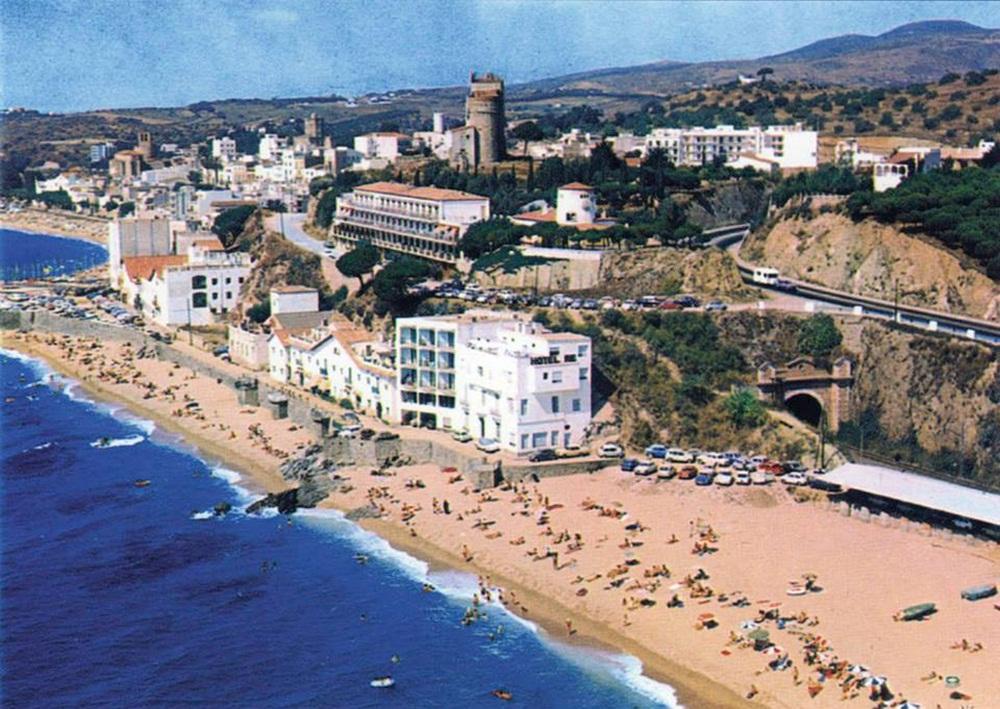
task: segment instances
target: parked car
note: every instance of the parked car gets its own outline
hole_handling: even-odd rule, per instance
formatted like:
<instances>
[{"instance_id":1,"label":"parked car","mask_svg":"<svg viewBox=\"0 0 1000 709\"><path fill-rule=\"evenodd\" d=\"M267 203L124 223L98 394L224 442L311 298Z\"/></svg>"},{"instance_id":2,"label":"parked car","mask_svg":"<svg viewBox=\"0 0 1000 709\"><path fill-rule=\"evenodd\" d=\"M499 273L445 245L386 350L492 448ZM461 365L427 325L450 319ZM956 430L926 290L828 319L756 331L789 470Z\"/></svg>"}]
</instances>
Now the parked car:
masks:
<instances>
[{"instance_id":1,"label":"parked car","mask_svg":"<svg viewBox=\"0 0 1000 709\"><path fill-rule=\"evenodd\" d=\"M751 485L751 475L747 472L742 470L735 473L735 483L738 485Z\"/></svg>"},{"instance_id":2,"label":"parked car","mask_svg":"<svg viewBox=\"0 0 1000 709\"><path fill-rule=\"evenodd\" d=\"M678 472L678 478L682 480L690 480L695 478L698 474L698 470L695 466L691 465L687 465L680 468Z\"/></svg>"},{"instance_id":3,"label":"parked car","mask_svg":"<svg viewBox=\"0 0 1000 709\"><path fill-rule=\"evenodd\" d=\"M777 290L784 292L793 294L797 292L797 286L789 280L779 278L774 284L773 287Z\"/></svg>"},{"instance_id":4,"label":"parked car","mask_svg":"<svg viewBox=\"0 0 1000 709\"><path fill-rule=\"evenodd\" d=\"M726 303L717 300L713 300L706 304L704 308L706 312L720 311L726 311L728 307Z\"/></svg>"},{"instance_id":5,"label":"parked car","mask_svg":"<svg viewBox=\"0 0 1000 709\"><path fill-rule=\"evenodd\" d=\"M645 449L645 454L653 458L664 459L667 454L667 447L661 444L652 444Z\"/></svg>"},{"instance_id":6,"label":"parked car","mask_svg":"<svg viewBox=\"0 0 1000 709\"><path fill-rule=\"evenodd\" d=\"M750 479L753 485L762 485L769 484L768 474L759 471L755 471L750 473Z\"/></svg>"},{"instance_id":7,"label":"parked car","mask_svg":"<svg viewBox=\"0 0 1000 709\"><path fill-rule=\"evenodd\" d=\"M677 473L673 465L660 465L657 472L657 478L660 480L669 480L675 477Z\"/></svg>"},{"instance_id":8,"label":"parked car","mask_svg":"<svg viewBox=\"0 0 1000 709\"><path fill-rule=\"evenodd\" d=\"M529 461L534 463L552 461L557 459L556 451L552 449L542 449L534 453L529 457Z\"/></svg>"},{"instance_id":9,"label":"parked car","mask_svg":"<svg viewBox=\"0 0 1000 709\"><path fill-rule=\"evenodd\" d=\"M806 470L805 466L799 461L783 461L782 466L784 472L800 472L804 473Z\"/></svg>"},{"instance_id":10,"label":"parked car","mask_svg":"<svg viewBox=\"0 0 1000 709\"><path fill-rule=\"evenodd\" d=\"M656 464L651 461L642 461L637 465L633 471L635 475L645 477L654 474L657 469Z\"/></svg>"},{"instance_id":11,"label":"parked car","mask_svg":"<svg viewBox=\"0 0 1000 709\"><path fill-rule=\"evenodd\" d=\"M782 475L779 480L784 484L790 486L798 486L805 485L809 482L804 474L796 472L793 472Z\"/></svg>"},{"instance_id":12,"label":"parked car","mask_svg":"<svg viewBox=\"0 0 1000 709\"><path fill-rule=\"evenodd\" d=\"M462 443L466 443L472 441L472 436L468 432L464 430L454 431L452 434L452 438L456 441Z\"/></svg>"},{"instance_id":13,"label":"parked car","mask_svg":"<svg viewBox=\"0 0 1000 709\"><path fill-rule=\"evenodd\" d=\"M666 459L673 463L690 463L694 462L694 457L690 455L687 451L677 448L673 448L667 450Z\"/></svg>"},{"instance_id":14,"label":"parked car","mask_svg":"<svg viewBox=\"0 0 1000 709\"><path fill-rule=\"evenodd\" d=\"M351 439L359 437L362 428L360 425L346 425L337 430L337 437Z\"/></svg>"},{"instance_id":15,"label":"parked car","mask_svg":"<svg viewBox=\"0 0 1000 709\"><path fill-rule=\"evenodd\" d=\"M692 308L700 306L700 301L695 297L688 295L683 295L674 299L673 302L682 308Z\"/></svg>"},{"instance_id":16,"label":"parked car","mask_svg":"<svg viewBox=\"0 0 1000 709\"><path fill-rule=\"evenodd\" d=\"M633 472L639 464L639 460L632 458L626 458L621 461L620 469L625 472Z\"/></svg>"},{"instance_id":17,"label":"parked car","mask_svg":"<svg viewBox=\"0 0 1000 709\"><path fill-rule=\"evenodd\" d=\"M659 310L671 311L682 310L683 306L673 301L665 301L658 306Z\"/></svg>"},{"instance_id":18,"label":"parked car","mask_svg":"<svg viewBox=\"0 0 1000 709\"><path fill-rule=\"evenodd\" d=\"M698 457L698 462L704 465L715 466L724 465L728 464L728 460L724 454L715 452L705 452Z\"/></svg>"},{"instance_id":19,"label":"parked car","mask_svg":"<svg viewBox=\"0 0 1000 709\"><path fill-rule=\"evenodd\" d=\"M699 486L710 486L713 482L714 474L710 472L703 471L695 477L695 484Z\"/></svg>"},{"instance_id":20,"label":"parked car","mask_svg":"<svg viewBox=\"0 0 1000 709\"><path fill-rule=\"evenodd\" d=\"M617 443L605 443L601 445L598 454L600 458L619 458L623 457L624 453L623 449Z\"/></svg>"},{"instance_id":21,"label":"parked car","mask_svg":"<svg viewBox=\"0 0 1000 709\"><path fill-rule=\"evenodd\" d=\"M495 453L500 451L500 443L493 439L484 437L478 439L475 444L476 448L483 452L490 454L491 453Z\"/></svg>"},{"instance_id":22,"label":"parked car","mask_svg":"<svg viewBox=\"0 0 1000 709\"><path fill-rule=\"evenodd\" d=\"M732 475L728 473L720 473L714 477L714 484L721 486L729 486L733 485L734 479Z\"/></svg>"}]
</instances>

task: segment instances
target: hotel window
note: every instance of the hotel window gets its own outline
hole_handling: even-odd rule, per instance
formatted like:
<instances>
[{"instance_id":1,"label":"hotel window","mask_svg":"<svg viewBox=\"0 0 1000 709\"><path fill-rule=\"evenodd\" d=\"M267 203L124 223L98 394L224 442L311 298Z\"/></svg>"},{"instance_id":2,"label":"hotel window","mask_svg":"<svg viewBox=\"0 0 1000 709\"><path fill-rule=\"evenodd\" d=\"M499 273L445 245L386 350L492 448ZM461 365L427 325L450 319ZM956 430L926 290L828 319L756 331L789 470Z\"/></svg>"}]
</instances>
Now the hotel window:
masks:
<instances>
[{"instance_id":1,"label":"hotel window","mask_svg":"<svg viewBox=\"0 0 1000 709\"><path fill-rule=\"evenodd\" d=\"M232 297L232 292L230 291L226 291L226 299L231 299Z\"/></svg>"},{"instance_id":2,"label":"hotel window","mask_svg":"<svg viewBox=\"0 0 1000 709\"><path fill-rule=\"evenodd\" d=\"M554 395L551 400L552 413L560 413L559 397Z\"/></svg>"},{"instance_id":3,"label":"hotel window","mask_svg":"<svg viewBox=\"0 0 1000 709\"><path fill-rule=\"evenodd\" d=\"M521 399L520 404L520 415L523 416L527 415L528 409L528 399Z\"/></svg>"},{"instance_id":4,"label":"hotel window","mask_svg":"<svg viewBox=\"0 0 1000 709\"><path fill-rule=\"evenodd\" d=\"M529 447L529 434L521 434L520 448L525 449Z\"/></svg>"},{"instance_id":5,"label":"hotel window","mask_svg":"<svg viewBox=\"0 0 1000 709\"><path fill-rule=\"evenodd\" d=\"M577 398L572 400L572 412L581 412L581 400Z\"/></svg>"},{"instance_id":6,"label":"hotel window","mask_svg":"<svg viewBox=\"0 0 1000 709\"><path fill-rule=\"evenodd\" d=\"M212 293L211 296L212 300L217 300L218 298L218 294L216 293Z\"/></svg>"},{"instance_id":7,"label":"hotel window","mask_svg":"<svg viewBox=\"0 0 1000 709\"><path fill-rule=\"evenodd\" d=\"M192 296L192 307L197 308L203 308L207 306L207 295L204 293L194 293Z\"/></svg>"},{"instance_id":8,"label":"hotel window","mask_svg":"<svg viewBox=\"0 0 1000 709\"><path fill-rule=\"evenodd\" d=\"M546 443L547 436L547 432L541 432L532 434L532 448L544 447Z\"/></svg>"},{"instance_id":9,"label":"hotel window","mask_svg":"<svg viewBox=\"0 0 1000 709\"><path fill-rule=\"evenodd\" d=\"M579 345L578 348L578 357L582 357L586 356L588 348L588 346L586 345Z\"/></svg>"},{"instance_id":10,"label":"hotel window","mask_svg":"<svg viewBox=\"0 0 1000 709\"><path fill-rule=\"evenodd\" d=\"M558 357L560 351L558 347L550 347L549 352L549 356L556 357Z\"/></svg>"},{"instance_id":11,"label":"hotel window","mask_svg":"<svg viewBox=\"0 0 1000 709\"><path fill-rule=\"evenodd\" d=\"M211 281L211 283L213 286L218 284L218 278L212 278Z\"/></svg>"},{"instance_id":12,"label":"hotel window","mask_svg":"<svg viewBox=\"0 0 1000 709\"><path fill-rule=\"evenodd\" d=\"M558 431L552 431L551 434L551 446L554 447L558 445Z\"/></svg>"},{"instance_id":13,"label":"hotel window","mask_svg":"<svg viewBox=\"0 0 1000 709\"><path fill-rule=\"evenodd\" d=\"M589 372L588 368L580 368L579 373L579 379L582 381L586 381L589 377Z\"/></svg>"},{"instance_id":14,"label":"hotel window","mask_svg":"<svg viewBox=\"0 0 1000 709\"><path fill-rule=\"evenodd\" d=\"M230 284L231 282L231 277L226 277L225 280L225 284Z\"/></svg>"},{"instance_id":15,"label":"hotel window","mask_svg":"<svg viewBox=\"0 0 1000 709\"><path fill-rule=\"evenodd\" d=\"M192 277L192 289L202 289L206 288L206 277L202 275Z\"/></svg>"},{"instance_id":16,"label":"hotel window","mask_svg":"<svg viewBox=\"0 0 1000 709\"><path fill-rule=\"evenodd\" d=\"M561 383L562 381L562 372L560 371L555 371L557 372L553 372L552 379L553 383Z\"/></svg>"}]
</instances>

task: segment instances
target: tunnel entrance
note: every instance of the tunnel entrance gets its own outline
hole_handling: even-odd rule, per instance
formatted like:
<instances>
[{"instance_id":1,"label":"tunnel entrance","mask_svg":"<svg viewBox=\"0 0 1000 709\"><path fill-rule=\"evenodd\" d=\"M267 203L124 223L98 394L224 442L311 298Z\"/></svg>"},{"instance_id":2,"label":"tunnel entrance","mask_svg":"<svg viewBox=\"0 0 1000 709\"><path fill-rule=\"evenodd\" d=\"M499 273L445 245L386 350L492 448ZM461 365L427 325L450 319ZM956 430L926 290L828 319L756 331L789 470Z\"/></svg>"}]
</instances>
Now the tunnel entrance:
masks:
<instances>
[{"instance_id":1,"label":"tunnel entrance","mask_svg":"<svg viewBox=\"0 0 1000 709\"><path fill-rule=\"evenodd\" d=\"M808 394L797 394L788 398L785 403L786 408L798 419L814 427L819 427L823 411L821 403L813 396Z\"/></svg>"}]
</instances>

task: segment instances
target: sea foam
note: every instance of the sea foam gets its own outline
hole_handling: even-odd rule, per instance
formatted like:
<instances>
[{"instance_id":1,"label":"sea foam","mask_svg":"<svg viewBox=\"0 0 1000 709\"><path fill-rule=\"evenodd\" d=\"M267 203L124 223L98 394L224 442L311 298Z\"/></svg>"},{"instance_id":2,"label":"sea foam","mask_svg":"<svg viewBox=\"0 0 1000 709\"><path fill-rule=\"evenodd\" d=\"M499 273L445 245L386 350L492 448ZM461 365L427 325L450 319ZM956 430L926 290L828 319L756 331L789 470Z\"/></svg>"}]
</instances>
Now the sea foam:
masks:
<instances>
[{"instance_id":1,"label":"sea foam","mask_svg":"<svg viewBox=\"0 0 1000 709\"><path fill-rule=\"evenodd\" d=\"M89 443L92 448L107 448L128 447L136 445L146 440L144 436L137 435L124 438L108 439L99 439Z\"/></svg>"}]
</instances>

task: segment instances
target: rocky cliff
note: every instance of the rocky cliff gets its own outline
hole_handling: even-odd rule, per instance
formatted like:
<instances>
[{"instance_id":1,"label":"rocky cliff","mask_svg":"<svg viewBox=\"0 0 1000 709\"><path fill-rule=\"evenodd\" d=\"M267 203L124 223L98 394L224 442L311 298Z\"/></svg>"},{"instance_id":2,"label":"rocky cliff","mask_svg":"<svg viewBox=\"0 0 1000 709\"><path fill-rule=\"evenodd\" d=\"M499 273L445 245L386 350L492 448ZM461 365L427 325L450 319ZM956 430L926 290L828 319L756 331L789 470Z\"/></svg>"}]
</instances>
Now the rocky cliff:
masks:
<instances>
[{"instance_id":1,"label":"rocky cliff","mask_svg":"<svg viewBox=\"0 0 1000 709\"><path fill-rule=\"evenodd\" d=\"M786 276L860 294L893 300L897 291L901 303L994 320L1000 319L1000 286L953 254L919 237L870 220L857 223L837 212L837 201L813 199L807 206L800 203L785 209L744 243L740 255L745 261L777 267Z\"/></svg>"},{"instance_id":2,"label":"rocky cliff","mask_svg":"<svg viewBox=\"0 0 1000 709\"><path fill-rule=\"evenodd\" d=\"M647 248L634 251L608 252L601 260L598 291L620 297L635 297L647 294L691 293L709 297L719 297L738 300L752 298L752 292L743 283L733 258L724 251L714 248L697 251L667 248Z\"/></svg>"},{"instance_id":3,"label":"rocky cliff","mask_svg":"<svg viewBox=\"0 0 1000 709\"><path fill-rule=\"evenodd\" d=\"M766 208L768 191L764 180L753 179L716 184L707 189L695 193L689 197L678 195L676 199L687 206L686 216L689 221L704 229L744 222L756 223L762 220Z\"/></svg>"}]
</instances>

